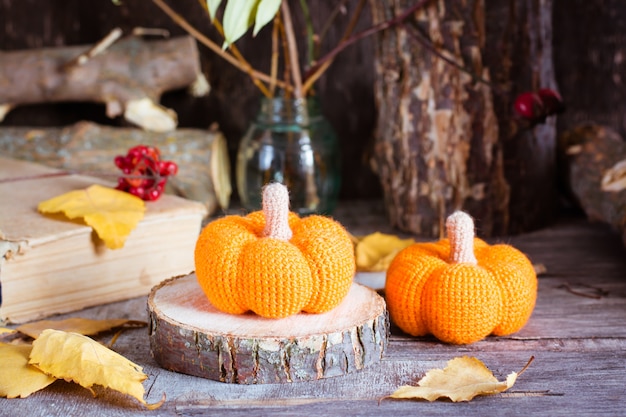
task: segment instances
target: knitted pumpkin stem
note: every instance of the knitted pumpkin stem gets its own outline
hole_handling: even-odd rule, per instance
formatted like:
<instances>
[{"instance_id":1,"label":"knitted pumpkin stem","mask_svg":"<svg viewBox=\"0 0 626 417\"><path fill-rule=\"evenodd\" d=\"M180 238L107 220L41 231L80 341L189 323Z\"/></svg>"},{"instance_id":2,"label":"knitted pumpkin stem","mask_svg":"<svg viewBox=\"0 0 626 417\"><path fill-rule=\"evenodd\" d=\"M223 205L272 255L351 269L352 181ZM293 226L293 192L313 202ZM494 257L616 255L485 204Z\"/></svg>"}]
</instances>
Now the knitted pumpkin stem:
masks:
<instances>
[{"instance_id":1,"label":"knitted pumpkin stem","mask_svg":"<svg viewBox=\"0 0 626 417\"><path fill-rule=\"evenodd\" d=\"M265 227L263 232L263 236L281 240L288 241L292 238L293 234L289 226L289 196L287 188L283 185L279 183L272 183L267 185L263 188L262 199L262 208L265 218Z\"/></svg>"},{"instance_id":2,"label":"knitted pumpkin stem","mask_svg":"<svg viewBox=\"0 0 626 417\"><path fill-rule=\"evenodd\" d=\"M467 263L476 265L477 261L474 252L474 224L472 218L467 214L461 211L457 211L448 217L446 223L447 234L450 242L450 263Z\"/></svg>"}]
</instances>

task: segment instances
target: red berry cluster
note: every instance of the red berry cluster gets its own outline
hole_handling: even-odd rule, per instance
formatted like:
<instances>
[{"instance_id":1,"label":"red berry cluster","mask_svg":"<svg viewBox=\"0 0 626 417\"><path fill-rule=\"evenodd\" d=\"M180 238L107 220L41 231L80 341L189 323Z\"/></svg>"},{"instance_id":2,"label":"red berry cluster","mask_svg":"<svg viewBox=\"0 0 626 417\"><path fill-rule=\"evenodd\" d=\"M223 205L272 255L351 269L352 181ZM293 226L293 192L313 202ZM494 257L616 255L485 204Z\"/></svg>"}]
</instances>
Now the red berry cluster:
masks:
<instances>
[{"instance_id":1,"label":"red berry cluster","mask_svg":"<svg viewBox=\"0 0 626 417\"><path fill-rule=\"evenodd\" d=\"M177 164L171 161L164 161L160 159L160 152L158 148L144 145L140 145L130 148L126 156L117 155L114 161L116 166L121 169L124 175L118 179L118 184L116 189L128 192L146 201L153 201L158 199L161 195L164 189L168 176L177 174L178 169Z\"/></svg>"},{"instance_id":2,"label":"red berry cluster","mask_svg":"<svg viewBox=\"0 0 626 417\"><path fill-rule=\"evenodd\" d=\"M518 95L514 103L514 110L518 116L533 124L540 123L544 123L547 117L551 115L563 112L565 108L561 96L554 90L547 88L542 88L535 92L525 92Z\"/></svg>"}]
</instances>

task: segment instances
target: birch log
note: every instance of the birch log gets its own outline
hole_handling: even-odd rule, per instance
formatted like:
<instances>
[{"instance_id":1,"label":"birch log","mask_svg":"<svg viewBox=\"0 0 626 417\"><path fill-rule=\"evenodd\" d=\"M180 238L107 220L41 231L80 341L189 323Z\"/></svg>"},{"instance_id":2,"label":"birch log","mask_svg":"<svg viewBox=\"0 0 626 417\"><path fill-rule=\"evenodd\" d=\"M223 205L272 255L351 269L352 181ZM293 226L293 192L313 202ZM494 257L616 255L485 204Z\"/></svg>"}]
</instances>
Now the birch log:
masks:
<instances>
[{"instance_id":1,"label":"birch log","mask_svg":"<svg viewBox=\"0 0 626 417\"><path fill-rule=\"evenodd\" d=\"M389 323L384 300L375 291L354 283L346 298L338 307L324 314L300 314L282 319L265 319L253 314L233 315L220 312L209 303L197 282L194 274L169 280L154 288L148 299L148 311L150 318L150 347L155 360L165 369L228 383L259 384L307 381L349 374L380 362L388 343Z\"/></svg>"}]
</instances>

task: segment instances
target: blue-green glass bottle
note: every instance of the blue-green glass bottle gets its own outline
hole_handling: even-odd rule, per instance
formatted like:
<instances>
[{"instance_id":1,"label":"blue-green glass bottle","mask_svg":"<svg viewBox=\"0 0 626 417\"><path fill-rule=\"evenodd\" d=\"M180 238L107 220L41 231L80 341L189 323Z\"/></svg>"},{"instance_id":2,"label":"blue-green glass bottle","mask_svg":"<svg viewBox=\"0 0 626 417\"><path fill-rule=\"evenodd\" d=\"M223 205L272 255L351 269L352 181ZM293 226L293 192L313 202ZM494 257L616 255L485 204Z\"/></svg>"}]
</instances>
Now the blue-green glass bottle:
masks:
<instances>
[{"instance_id":1,"label":"blue-green glass bottle","mask_svg":"<svg viewBox=\"0 0 626 417\"><path fill-rule=\"evenodd\" d=\"M290 193L291 210L302 215L315 214L331 214L337 203L340 186L340 152L336 134L320 110L317 99L313 98L301 99L263 98L259 112L240 143L237 157L236 174L237 188L243 206L249 210L257 210L261 208L261 190L264 185L271 182L279 182L286 185Z\"/></svg>"}]
</instances>

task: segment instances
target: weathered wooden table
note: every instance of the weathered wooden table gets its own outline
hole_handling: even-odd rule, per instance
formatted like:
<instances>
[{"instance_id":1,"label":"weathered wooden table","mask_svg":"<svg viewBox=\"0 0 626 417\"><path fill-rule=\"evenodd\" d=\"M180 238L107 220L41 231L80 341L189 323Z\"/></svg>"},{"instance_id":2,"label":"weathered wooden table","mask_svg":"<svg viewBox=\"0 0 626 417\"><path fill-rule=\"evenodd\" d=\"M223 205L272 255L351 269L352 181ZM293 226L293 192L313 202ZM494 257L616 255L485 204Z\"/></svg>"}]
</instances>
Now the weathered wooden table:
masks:
<instances>
[{"instance_id":1,"label":"weathered wooden table","mask_svg":"<svg viewBox=\"0 0 626 417\"><path fill-rule=\"evenodd\" d=\"M589 223L582 218L564 216L557 224L540 231L504 239L528 254L533 262L545 265L547 272L540 275L538 301L529 323L518 333L509 337L490 338L468 346L453 346L442 344L431 338L411 338L393 328L387 352L381 363L348 376L305 383L258 385L232 385L166 371L158 366L150 355L147 328L129 330L123 333L115 344L115 350L142 366L149 377L145 384L148 402L157 402L165 392L167 400L159 410L147 411L130 398L97 388L98 397L76 385L58 381L44 390L25 399L0 399L0 416L194 416L203 415L254 416L261 415L294 416L321 415L328 416L433 415L482 416L498 415L589 416L626 416L626 251L617 235L602 225ZM428 369L444 367L448 360L463 355L475 356L486 364L501 381L511 371L518 371L533 355L536 359L511 390L501 394L477 398L468 403L380 400L400 385L416 383ZM377 231L394 232L387 225L380 203L345 202L335 215L352 233L361 234ZM70 317L146 319L146 296L93 308L63 316Z\"/></svg>"}]
</instances>

